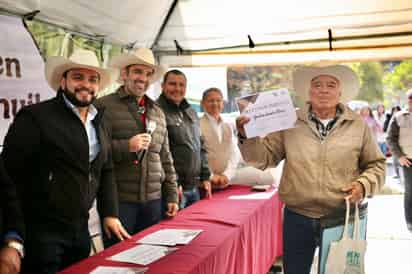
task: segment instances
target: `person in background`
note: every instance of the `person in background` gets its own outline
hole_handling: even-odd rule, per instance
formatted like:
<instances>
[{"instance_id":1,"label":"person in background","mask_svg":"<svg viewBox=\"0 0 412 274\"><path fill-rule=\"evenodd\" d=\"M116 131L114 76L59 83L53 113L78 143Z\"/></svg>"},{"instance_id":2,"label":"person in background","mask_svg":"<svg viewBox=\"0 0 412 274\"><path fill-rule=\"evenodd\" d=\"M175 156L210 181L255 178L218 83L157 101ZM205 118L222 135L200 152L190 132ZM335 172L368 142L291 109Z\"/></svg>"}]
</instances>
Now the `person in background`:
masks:
<instances>
[{"instance_id":1,"label":"person in background","mask_svg":"<svg viewBox=\"0 0 412 274\"><path fill-rule=\"evenodd\" d=\"M23 216L19 199L18 200L16 188L5 170L2 158L0 156L0 195L1 199L0 204L0 235L2 243L0 246L0 274L16 274L20 272L21 268L21 261L24 257L24 248L23 244L24 234Z\"/></svg>"},{"instance_id":2,"label":"person in background","mask_svg":"<svg viewBox=\"0 0 412 274\"><path fill-rule=\"evenodd\" d=\"M384 132L386 132L387 133L389 125L392 119L397 112L402 110L401 109L400 106L394 106L393 108L392 106L391 112L386 114L386 119L384 123L384 128L383 126ZM390 150L388 145L388 151L392 156L392 161L395 172L395 174L393 177L393 178L398 179L400 179L400 165L398 159Z\"/></svg>"},{"instance_id":3,"label":"person in background","mask_svg":"<svg viewBox=\"0 0 412 274\"><path fill-rule=\"evenodd\" d=\"M320 218L344 207L344 198L353 203L359 202L366 197L372 197L384 183L385 173L385 159L365 122L344 104L357 95L359 88L359 79L353 70L345 66L338 65L325 67L302 67L293 74L294 89L307 105L297 111L297 119L295 127L282 131L271 133L263 138L246 139L244 125L251 120L245 116L238 117L236 122L239 133L240 150L245 160L263 169L269 166L276 166L281 160L285 160L279 191L280 198L285 203L283 229L283 261L285 274L309 274L315 250L320 238Z\"/></svg>"},{"instance_id":4,"label":"person in background","mask_svg":"<svg viewBox=\"0 0 412 274\"><path fill-rule=\"evenodd\" d=\"M104 111L93 106L97 93L112 83L117 71L99 68L99 61L93 52L85 50L77 50L68 59L60 56L49 57L46 62L45 71L46 78L51 88L57 92L55 97L40 103L22 108L17 114L6 135L2 155L6 169L17 188L23 213L26 234L24 244L27 252L23 262L22 272L31 274L54 273L90 255L90 237L88 227L89 210L97 197L97 207L102 220L104 230L107 236L116 237L122 240L130 237L121 224L118 218L117 190L114 178L109 137L110 133L103 120Z\"/></svg>"},{"instance_id":5,"label":"person in background","mask_svg":"<svg viewBox=\"0 0 412 274\"><path fill-rule=\"evenodd\" d=\"M170 70L164 75L162 85L162 92L157 101L165 113L169 138L170 148L173 156L174 164L178 177L178 181L180 194L180 208L184 208L192 204L200 199L199 187L204 189L207 197L211 197L212 191L210 181L210 173L207 158L207 154L200 131L199 119L196 112L190 105L185 98L187 81L184 73L178 70Z\"/></svg>"},{"instance_id":6,"label":"person in background","mask_svg":"<svg viewBox=\"0 0 412 274\"><path fill-rule=\"evenodd\" d=\"M377 107L376 112L374 112L374 116L373 114L375 120L378 124L379 125L379 129L377 133L377 141L380 148L383 154L383 155L387 156L386 134L383 129L385 120L386 120L385 108L383 104L379 104Z\"/></svg>"},{"instance_id":7,"label":"person in background","mask_svg":"<svg viewBox=\"0 0 412 274\"><path fill-rule=\"evenodd\" d=\"M377 142L377 140L378 134L382 132L383 132L383 130L375 119L373 115L372 110L370 107L366 106L360 109L360 115L366 124L367 124L371 131L373 136Z\"/></svg>"},{"instance_id":8,"label":"person in background","mask_svg":"<svg viewBox=\"0 0 412 274\"><path fill-rule=\"evenodd\" d=\"M404 206L406 223L409 230L412 232L412 88L406 93L408 100L408 108L400 111L395 114L389 127L387 139L387 142L392 152L398 159L399 163L402 167L403 173L403 179L405 187L404 200Z\"/></svg>"},{"instance_id":9,"label":"person in background","mask_svg":"<svg viewBox=\"0 0 412 274\"><path fill-rule=\"evenodd\" d=\"M211 179L212 189L222 189L232 183L240 185L247 185L251 186L258 185L272 185L277 183L274 173L281 170L269 169L263 171L246 164L242 158L237 145L237 139L234 127L229 121L225 121L221 114L224 105L223 96L221 90L217 88L209 88L203 94L201 103L205 114L200 120L201 132L205 145L207 151L209 167L212 174Z\"/></svg>"},{"instance_id":10,"label":"person in background","mask_svg":"<svg viewBox=\"0 0 412 274\"><path fill-rule=\"evenodd\" d=\"M229 185L229 181L234 177L240 158L240 154L238 150L236 137L235 139L231 126L227 123L225 123L220 115L224 107L223 95L220 89L212 87L203 92L201 104L205 112L204 116L200 120L201 135L203 137L208 158L208 164L212 174L210 181L213 189L221 189L226 187Z\"/></svg>"},{"instance_id":11,"label":"person in background","mask_svg":"<svg viewBox=\"0 0 412 274\"><path fill-rule=\"evenodd\" d=\"M394 117L394 114L402 109L401 108L400 106L396 106L392 107L392 108L390 113L386 113L386 117L383 127L384 132L387 132L389 125L391 121L392 117Z\"/></svg>"},{"instance_id":12,"label":"person in background","mask_svg":"<svg viewBox=\"0 0 412 274\"><path fill-rule=\"evenodd\" d=\"M164 195L167 202L165 211L168 217L174 217L178 210L178 201L176 175L170 151L165 116L159 106L145 94L150 86L163 75L164 69L156 64L152 51L146 48L139 48L114 57L109 65L121 71L120 77L121 85L116 92L100 98L96 104L106 108L107 119L111 126L112 136L111 140L116 179L119 196L119 211L120 219L129 233L134 234L162 220L162 186L165 190ZM114 243L105 239L106 247ZM150 130L151 125L155 126Z\"/></svg>"}]
</instances>

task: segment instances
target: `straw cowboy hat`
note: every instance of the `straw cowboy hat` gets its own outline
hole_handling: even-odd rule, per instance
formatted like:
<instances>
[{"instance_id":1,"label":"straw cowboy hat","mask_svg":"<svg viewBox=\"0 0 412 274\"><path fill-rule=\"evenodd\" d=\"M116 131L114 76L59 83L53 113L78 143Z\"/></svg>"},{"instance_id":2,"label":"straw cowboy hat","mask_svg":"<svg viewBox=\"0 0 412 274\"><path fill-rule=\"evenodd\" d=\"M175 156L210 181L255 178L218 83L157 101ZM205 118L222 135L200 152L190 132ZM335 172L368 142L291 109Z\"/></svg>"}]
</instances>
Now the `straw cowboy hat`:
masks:
<instances>
[{"instance_id":1,"label":"straw cowboy hat","mask_svg":"<svg viewBox=\"0 0 412 274\"><path fill-rule=\"evenodd\" d=\"M97 72L100 77L99 90L102 90L114 82L118 75L118 71L114 69L106 69L100 68L98 60L94 52L86 50L80 49L74 52L69 58L58 56L53 56L48 58L45 67L45 71L46 79L52 89L56 91L60 88L60 84L63 74L67 71L73 69L78 69L83 68L92 70Z\"/></svg>"},{"instance_id":2,"label":"straw cowboy hat","mask_svg":"<svg viewBox=\"0 0 412 274\"><path fill-rule=\"evenodd\" d=\"M127 53L124 53L117 56L113 57L109 65L110 66L119 69L123 69L131 65L135 65L139 64L148 66L154 69L154 73L150 80L150 83L154 83L162 77L166 71L165 67L160 65L156 65L155 59L153 53L150 49L146 48L138 48L132 50ZM123 79L119 79L119 83L123 83Z\"/></svg>"},{"instance_id":3,"label":"straw cowboy hat","mask_svg":"<svg viewBox=\"0 0 412 274\"><path fill-rule=\"evenodd\" d=\"M334 66L316 67L302 67L295 71L293 75L293 79L294 89L299 97L305 102L309 101L309 93L311 82L315 77L322 75L326 75L331 76L339 80L341 90L340 103L346 103L352 99L355 98L358 93L360 86L359 78L353 70L346 66L342 65L332 65Z\"/></svg>"}]
</instances>

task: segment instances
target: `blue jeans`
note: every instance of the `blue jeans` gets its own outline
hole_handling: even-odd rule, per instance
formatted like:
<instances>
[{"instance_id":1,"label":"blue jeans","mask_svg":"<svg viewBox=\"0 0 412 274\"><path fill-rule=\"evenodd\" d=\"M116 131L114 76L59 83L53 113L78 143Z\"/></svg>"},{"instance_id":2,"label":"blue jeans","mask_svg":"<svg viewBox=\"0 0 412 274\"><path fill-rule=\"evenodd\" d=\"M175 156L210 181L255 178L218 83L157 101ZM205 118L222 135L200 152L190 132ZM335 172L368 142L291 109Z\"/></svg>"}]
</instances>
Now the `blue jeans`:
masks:
<instances>
[{"instance_id":1,"label":"blue jeans","mask_svg":"<svg viewBox=\"0 0 412 274\"><path fill-rule=\"evenodd\" d=\"M122 224L129 234L132 235L137 233L157 223L162 219L161 206L162 206L161 199L156 199L144 203L122 202L119 203L119 218ZM118 242L118 240L113 237L110 240L105 237L103 239L105 247L106 248Z\"/></svg>"},{"instance_id":2,"label":"blue jeans","mask_svg":"<svg viewBox=\"0 0 412 274\"><path fill-rule=\"evenodd\" d=\"M386 158L387 150L387 146L385 142L379 142L378 144L380 148L381 151Z\"/></svg>"},{"instance_id":3,"label":"blue jeans","mask_svg":"<svg viewBox=\"0 0 412 274\"><path fill-rule=\"evenodd\" d=\"M406 223L409 230L410 231L412 232L412 167L407 167L403 166L403 172L405 189L404 198L404 207Z\"/></svg>"},{"instance_id":4,"label":"blue jeans","mask_svg":"<svg viewBox=\"0 0 412 274\"><path fill-rule=\"evenodd\" d=\"M183 190L183 196L179 206L181 209L189 206L199 200L200 200L200 195L198 187L195 187L191 190Z\"/></svg>"},{"instance_id":5,"label":"blue jeans","mask_svg":"<svg viewBox=\"0 0 412 274\"><path fill-rule=\"evenodd\" d=\"M315 249L319 245L320 237L320 220L318 219L310 218L293 212L286 207L285 207L284 211L283 234L283 256L284 274L309 274L313 260Z\"/></svg>"}]
</instances>

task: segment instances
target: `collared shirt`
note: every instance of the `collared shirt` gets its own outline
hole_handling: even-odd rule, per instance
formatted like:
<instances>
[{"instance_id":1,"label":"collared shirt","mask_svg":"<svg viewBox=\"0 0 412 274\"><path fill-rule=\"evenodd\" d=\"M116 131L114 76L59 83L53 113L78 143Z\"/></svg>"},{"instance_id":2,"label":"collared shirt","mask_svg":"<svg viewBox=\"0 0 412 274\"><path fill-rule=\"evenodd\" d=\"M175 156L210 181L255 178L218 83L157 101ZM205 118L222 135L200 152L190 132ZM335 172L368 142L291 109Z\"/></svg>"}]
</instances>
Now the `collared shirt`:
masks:
<instances>
[{"instance_id":1,"label":"collared shirt","mask_svg":"<svg viewBox=\"0 0 412 274\"><path fill-rule=\"evenodd\" d=\"M321 138L321 140L324 140L339 118L342 113L341 109L338 104L336 108L336 113L334 118L332 119L322 120L317 117L316 116L313 112L311 107L310 105L308 117L309 115L309 121L310 121L314 122Z\"/></svg>"},{"instance_id":2,"label":"collared shirt","mask_svg":"<svg viewBox=\"0 0 412 274\"><path fill-rule=\"evenodd\" d=\"M240 161L241 154L237 145L237 141L234 135L232 130L231 130L232 142L230 152L231 150L231 154L228 162L227 167L223 173L229 180L233 178L236 172L237 167ZM212 116L205 112L206 117L208 118L210 122L213 129L216 133L220 142L222 142L223 130L223 126L224 122L220 116L218 121ZM233 128L229 125L231 129L232 129Z\"/></svg>"},{"instance_id":3,"label":"collared shirt","mask_svg":"<svg viewBox=\"0 0 412 274\"><path fill-rule=\"evenodd\" d=\"M92 122L98 112L96 108L92 105L91 104L88 108L88 112L86 120L87 121L83 124L85 128L87 134L89 146L89 162L92 162L100 151L100 145L97 137L97 133L95 128ZM79 118L81 121L81 117L79 111L76 106L75 106L68 100L64 94L63 93L63 97L66 104Z\"/></svg>"}]
</instances>

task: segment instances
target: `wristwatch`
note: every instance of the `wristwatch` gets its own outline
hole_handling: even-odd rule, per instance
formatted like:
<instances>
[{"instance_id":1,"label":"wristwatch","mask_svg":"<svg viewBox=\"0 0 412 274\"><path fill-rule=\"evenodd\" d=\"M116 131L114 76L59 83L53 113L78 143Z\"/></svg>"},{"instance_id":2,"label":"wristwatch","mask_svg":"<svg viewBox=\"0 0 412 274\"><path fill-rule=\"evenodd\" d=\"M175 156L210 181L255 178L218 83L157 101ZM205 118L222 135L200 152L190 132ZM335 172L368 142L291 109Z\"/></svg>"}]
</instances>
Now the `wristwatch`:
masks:
<instances>
[{"instance_id":1,"label":"wristwatch","mask_svg":"<svg viewBox=\"0 0 412 274\"><path fill-rule=\"evenodd\" d=\"M24 252L24 248L23 244L17 241L13 240L10 240L6 242L6 246L15 249L17 251L21 259L23 259L25 254Z\"/></svg>"}]
</instances>

